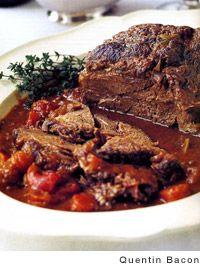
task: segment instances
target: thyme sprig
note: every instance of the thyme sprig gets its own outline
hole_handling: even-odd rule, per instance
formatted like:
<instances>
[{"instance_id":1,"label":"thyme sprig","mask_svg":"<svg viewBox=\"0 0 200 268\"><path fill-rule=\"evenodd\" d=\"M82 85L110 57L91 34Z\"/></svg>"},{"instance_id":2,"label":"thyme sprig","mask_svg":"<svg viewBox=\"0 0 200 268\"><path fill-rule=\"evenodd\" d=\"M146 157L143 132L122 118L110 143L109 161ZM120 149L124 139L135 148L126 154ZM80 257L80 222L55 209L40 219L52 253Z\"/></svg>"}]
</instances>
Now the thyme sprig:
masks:
<instances>
[{"instance_id":1,"label":"thyme sprig","mask_svg":"<svg viewBox=\"0 0 200 268\"><path fill-rule=\"evenodd\" d=\"M16 87L19 92L23 92L28 93L29 98L26 103L27 106L29 106L35 101L44 97L50 96L62 93L64 89L70 89L76 87L78 84L78 78L79 74L84 68L84 59L80 59L75 56L59 54L56 50L53 54L47 53L43 53L41 57L34 55L29 55L25 56L25 62L21 62L11 63L8 67L12 74L11 75L7 75L0 71L0 79L7 79L16 84Z\"/></svg>"}]
</instances>

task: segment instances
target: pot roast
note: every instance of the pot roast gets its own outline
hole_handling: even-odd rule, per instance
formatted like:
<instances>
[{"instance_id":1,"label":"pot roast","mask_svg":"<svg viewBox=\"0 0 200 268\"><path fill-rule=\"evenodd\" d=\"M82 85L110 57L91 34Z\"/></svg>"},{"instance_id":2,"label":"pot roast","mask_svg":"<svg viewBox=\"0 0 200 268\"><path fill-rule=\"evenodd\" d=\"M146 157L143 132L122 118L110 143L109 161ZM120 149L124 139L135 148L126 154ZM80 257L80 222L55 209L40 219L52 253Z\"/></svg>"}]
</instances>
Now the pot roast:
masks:
<instances>
[{"instance_id":1,"label":"pot roast","mask_svg":"<svg viewBox=\"0 0 200 268\"><path fill-rule=\"evenodd\" d=\"M159 24L145 24L141 25L133 26L126 31L121 32L117 34L97 47L88 54L86 65L86 69L80 75L80 82L82 89L85 93L84 98L87 103L94 104L107 109L131 114L151 120L157 123L169 126L178 125L179 129L193 133L199 133L200 129L200 41L200 29L194 29L184 26L179 27Z\"/></svg>"}]
</instances>

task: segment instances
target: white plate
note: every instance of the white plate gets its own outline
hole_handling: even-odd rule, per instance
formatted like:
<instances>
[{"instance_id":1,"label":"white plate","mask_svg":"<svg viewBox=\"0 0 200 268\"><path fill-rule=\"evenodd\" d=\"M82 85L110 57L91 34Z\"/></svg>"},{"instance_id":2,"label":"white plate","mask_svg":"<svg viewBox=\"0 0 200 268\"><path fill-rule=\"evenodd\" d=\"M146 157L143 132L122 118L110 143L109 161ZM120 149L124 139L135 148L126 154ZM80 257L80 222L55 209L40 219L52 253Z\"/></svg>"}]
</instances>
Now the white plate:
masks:
<instances>
[{"instance_id":1,"label":"white plate","mask_svg":"<svg viewBox=\"0 0 200 268\"><path fill-rule=\"evenodd\" d=\"M138 249L142 250L177 249L194 249L200 246L199 242L195 241L195 237L199 237L200 215L200 193L177 201L163 205L126 211L110 212L86 213L63 212L40 208L28 205L15 200L0 192L0 249L49 249L53 250L74 249ZM61 53L79 55L85 53L103 41L119 31L127 29L129 26L140 23L159 23L181 25L188 25L197 28L200 24L200 11L140 11L121 17L108 17L86 23L70 31L37 40L24 45L9 52L0 57L0 69L5 71L10 62L23 61L25 55L30 54L40 54L43 52L52 52L55 50ZM1 81L0 86L0 117L4 116L16 101L13 85L5 81ZM188 241L188 237L197 243L192 246ZM184 234L180 235L181 229ZM184 236L187 240L183 241ZM165 240L165 244L161 243Z\"/></svg>"}]
</instances>

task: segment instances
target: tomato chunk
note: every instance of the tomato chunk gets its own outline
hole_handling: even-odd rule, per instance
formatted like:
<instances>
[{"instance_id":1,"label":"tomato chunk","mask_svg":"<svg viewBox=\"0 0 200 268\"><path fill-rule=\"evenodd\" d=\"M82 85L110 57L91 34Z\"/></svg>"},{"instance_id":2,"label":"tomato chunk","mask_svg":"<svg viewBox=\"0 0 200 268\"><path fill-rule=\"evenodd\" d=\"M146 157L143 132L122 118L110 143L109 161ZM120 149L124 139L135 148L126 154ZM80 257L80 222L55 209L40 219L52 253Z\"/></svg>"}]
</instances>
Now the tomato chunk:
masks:
<instances>
[{"instance_id":1,"label":"tomato chunk","mask_svg":"<svg viewBox=\"0 0 200 268\"><path fill-rule=\"evenodd\" d=\"M38 166L34 163L29 167L29 168L26 175L26 184L32 188L32 190L35 190L48 192L52 192L54 189L56 185L61 179L61 177L57 172L53 171L41 171Z\"/></svg>"},{"instance_id":2,"label":"tomato chunk","mask_svg":"<svg viewBox=\"0 0 200 268\"><path fill-rule=\"evenodd\" d=\"M41 116L38 112L34 111L30 111L29 114L28 119L26 124L28 125L26 126L35 126L37 122L41 119L43 118Z\"/></svg>"},{"instance_id":3,"label":"tomato chunk","mask_svg":"<svg viewBox=\"0 0 200 268\"><path fill-rule=\"evenodd\" d=\"M189 196L191 193L190 186L186 183L182 183L175 185L167 187L167 188L161 191L160 192L160 198L166 202L170 202L173 201Z\"/></svg>"},{"instance_id":4,"label":"tomato chunk","mask_svg":"<svg viewBox=\"0 0 200 268\"><path fill-rule=\"evenodd\" d=\"M80 186L78 182L74 181L70 181L68 182L67 182L58 189L59 190L55 193L58 195L65 195L65 196L74 194L80 192Z\"/></svg>"},{"instance_id":5,"label":"tomato chunk","mask_svg":"<svg viewBox=\"0 0 200 268\"><path fill-rule=\"evenodd\" d=\"M37 122L45 118L50 112L51 111L56 109L57 108L57 104L54 104L56 103L45 100L40 100L36 102L35 102L32 107L31 111L29 113L28 119L26 124L28 125L26 126L35 126Z\"/></svg>"},{"instance_id":6,"label":"tomato chunk","mask_svg":"<svg viewBox=\"0 0 200 268\"><path fill-rule=\"evenodd\" d=\"M50 101L44 100L40 100L36 102L33 105L32 110L36 111L42 115L44 117L48 115L50 111L54 110L59 106L55 103Z\"/></svg>"},{"instance_id":7,"label":"tomato chunk","mask_svg":"<svg viewBox=\"0 0 200 268\"><path fill-rule=\"evenodd\" d=\"M83 212L87 212L94 211L96 209L96 205L97 205L96 201L92 195L88 193L82 193L84 192L77 194L76 194L72 197L71 204L71 211Z\"/></svg>"},{"instance_id":8,"label":"tomato chunk","mask_svg":"<svg viewBox=\"0 0 200 268\"><path fill-rule=\"evenodd\" d=\"M15 165L16 169L22 173L25 173L26 172L28 168L31 164L33 160L31 156L28 154L22 151L17 151L16 153L12 155L10 159L7 161L10 161L13 165L14 167Z\"/></svg>"}]
</instances>

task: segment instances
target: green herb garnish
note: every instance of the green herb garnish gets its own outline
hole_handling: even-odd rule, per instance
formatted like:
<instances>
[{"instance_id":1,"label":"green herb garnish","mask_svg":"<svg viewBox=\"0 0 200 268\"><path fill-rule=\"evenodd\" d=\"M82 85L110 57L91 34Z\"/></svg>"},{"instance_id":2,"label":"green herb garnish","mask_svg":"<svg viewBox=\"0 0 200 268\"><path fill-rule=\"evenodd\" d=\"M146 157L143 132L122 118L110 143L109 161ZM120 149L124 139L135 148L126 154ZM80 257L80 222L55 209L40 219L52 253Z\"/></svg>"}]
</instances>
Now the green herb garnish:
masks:
<instances>
[{"instance_id":1,"label":"green herb garnish","mask_svg":"<svg viewBox=\"0 0 200 268\"><path fill-rule=\"evenodd\" d=\"M26 105L30 107L33 102L44 97L50 96L62 93L64 89L70 89L76 87L78 84L78 78L79 74L84 68L84 59L80 59L74 56L68 56L57 53L59 52L55 52L52 56L48 53L43 53L41 57L34 55L27 55L24 62L9 63L8 69L13 73L10 75L6 75L2 72L0 72L0 79L6 78L16 84L16 88L21 92L29 93L28 94L29 97Z\"/></svg>"}]
</instances>

